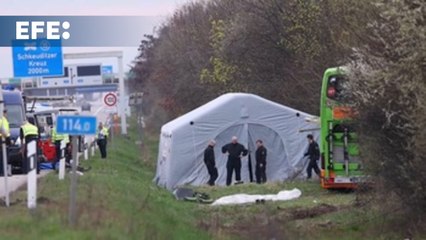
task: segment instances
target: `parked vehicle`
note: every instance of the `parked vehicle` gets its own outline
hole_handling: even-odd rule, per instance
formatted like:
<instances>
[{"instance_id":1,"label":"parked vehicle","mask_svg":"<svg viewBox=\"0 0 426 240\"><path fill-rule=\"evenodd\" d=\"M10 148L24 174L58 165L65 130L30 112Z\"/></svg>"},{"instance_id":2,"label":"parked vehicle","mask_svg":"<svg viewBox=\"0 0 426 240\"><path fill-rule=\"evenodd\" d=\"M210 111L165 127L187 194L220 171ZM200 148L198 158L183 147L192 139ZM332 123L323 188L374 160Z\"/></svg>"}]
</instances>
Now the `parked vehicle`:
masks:
<instances>
[{"instance_id":1,"label":"parked vehicle","mask_svg":"<svg viewBox=\"0 0 426 240\"><path fill-rule=\"evenodd\" d=\"M40 162L51 162L55 160L56 156L56 151L54 143L51 142L51 131L54 124L54 120L60 111L53 109L51 110L38 111L33 113L27 113L27 118L32 118L34 123L38 127L39 131L39 139L38 146L40 150L40 154L39 158Z\"/></svg>"},{"instance_id":2,"label":"parked vehicle","mask_svg":"<svg viewBox=\"0 0 426 240\"><path fill-rule=\"evenodd\" d=\"M348 81L345 77L345 69L341 68L330 68L325 71L323 79L320 110L321 133L320 144L322 165L321 176L321 184L323 188L331 189L340 188L357 188L359 182L363 181L363 177L362 167L359 156L358 141L358 136L352 123L352 119L355 113L350 107L348 107L344 100L349 93L345 90L345 82Z\"/></svg>"},{"instance_id":3,"label":"parked vehicle","mask_svg":"<svg viewBox=\"0 0 426 240\"><path fill-rule=\"evenodd\" d=\"M25 111L24 102L20 91L14 91L2 90L4 100L5 108L7 111L7 118L9 122L11 143L8 149L8 164L11 164L13 174L18 173L25 173L24 161L21 152L21 144L19 139L20 135L20 129L24 122L25 118Z\"/></svg>"}]
</instances>

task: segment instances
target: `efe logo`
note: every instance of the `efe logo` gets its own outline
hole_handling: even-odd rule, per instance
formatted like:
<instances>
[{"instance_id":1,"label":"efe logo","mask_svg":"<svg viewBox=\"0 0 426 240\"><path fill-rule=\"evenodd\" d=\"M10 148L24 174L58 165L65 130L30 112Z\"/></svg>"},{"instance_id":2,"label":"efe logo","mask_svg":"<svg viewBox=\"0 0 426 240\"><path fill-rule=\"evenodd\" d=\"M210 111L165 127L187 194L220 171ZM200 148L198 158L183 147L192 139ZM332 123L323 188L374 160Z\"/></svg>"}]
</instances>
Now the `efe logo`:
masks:
<instances>
[{"instance_id":1,"label":"efe logo","mask_svg":"<svg viewBox=\"0 0 426 240\"><path fill-rule=\"evenodd\" d=\"M39 37L46 38L49 40L54 40L65 39L65 40L70 38L70 33L67 31L70 27L70 23L67 21L62 22L58 21L16 21L16 39L19 40L30 40L28 39L35 40ZM61 35L60 32L61 28L63 31Z\"/></svg>"}]
</instances>

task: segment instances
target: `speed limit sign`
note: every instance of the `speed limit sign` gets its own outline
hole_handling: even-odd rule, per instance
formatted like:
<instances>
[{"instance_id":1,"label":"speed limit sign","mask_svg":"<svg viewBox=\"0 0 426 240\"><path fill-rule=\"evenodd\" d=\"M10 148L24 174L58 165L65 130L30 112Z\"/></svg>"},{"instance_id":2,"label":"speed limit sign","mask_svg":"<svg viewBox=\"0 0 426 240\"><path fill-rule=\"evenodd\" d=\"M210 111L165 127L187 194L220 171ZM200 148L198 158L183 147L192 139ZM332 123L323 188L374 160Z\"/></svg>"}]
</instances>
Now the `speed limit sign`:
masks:
<instances>
[{"instance_id":1,"label":"speed limit sign","mask_svg":"<svg viewBox=\"0 0 426 240\"><path fill-rule=\"evenodd\" d=\"M117 102L117 96L113 93L109 93L105 95L104 99L104 103L108 106L114 106Z\"/></svg>"}]
</instances>

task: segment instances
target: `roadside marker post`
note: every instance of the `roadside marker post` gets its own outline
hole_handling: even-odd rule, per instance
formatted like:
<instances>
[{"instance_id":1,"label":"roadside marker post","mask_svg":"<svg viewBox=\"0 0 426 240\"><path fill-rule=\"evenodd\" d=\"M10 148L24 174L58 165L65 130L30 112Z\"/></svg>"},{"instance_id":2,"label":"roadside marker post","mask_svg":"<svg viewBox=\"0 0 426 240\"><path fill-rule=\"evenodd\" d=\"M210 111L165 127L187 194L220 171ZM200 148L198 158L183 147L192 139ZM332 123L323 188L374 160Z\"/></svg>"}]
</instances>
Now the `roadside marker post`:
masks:
<instances>
[{"instance_id":1,"label":"roadside marker post","mask_svg":"<svg viewBox=\"0 0 426 240\"><path fill-rule=\"evenodd\" d=\"M30 141L27 145L27 159L29 163L29 171L27 175L27 208L32 209L36 208L37 202L37 170L36 149L36 141Z\"/></svg>"},{"instance_id":2,"label":"roadside marker post","mask_svg":"<svg viewBox=\"0 0 426 240\"><path fill-rule=\"evenodd\" d=\"M59 175L59 180L63 180L65 175L65 151L66 145L65 140L62 140L61 143L60 152L61 150L61 157L59 163L59 172L58 177Z\"/></svg>"},{"instance_id":3,"label":"roadside marker post","mask_svg":"<svg viewBox=\"0 0 426 240\"><path fill-rule=\"evenodd\" d=\"M91 156L93 157L95 154L95 144L96 146L95 138L92 138L91 144L90 149L91 147Z\"/></svg>"},{"instance_id":4,"label":"roadside marker post","mask_svg":"<svg viewBox=\"0 0 426 240\"><path fill-rule=\"evenodd\" d=\"M83 147L84 151L83 149L84 160L88 160L89 158L89 152L87 151L89 151L88 147L89 149L87 142L88 142L87 137L84 137L82 143L81 143Z\"/></svg>"},{"instance_id":5,"label":"roadside marker post","mask_svg":"<svg viewBox=\"0 0 426 240\"><path fill-rule=\"evenodd\" d=\"M89 159L88 148L87 149L85 145L84 149L85 147L84 152L84 160L88 160ZM86 140L85 141L86 143Z\"/></svg>"}]
</instances>

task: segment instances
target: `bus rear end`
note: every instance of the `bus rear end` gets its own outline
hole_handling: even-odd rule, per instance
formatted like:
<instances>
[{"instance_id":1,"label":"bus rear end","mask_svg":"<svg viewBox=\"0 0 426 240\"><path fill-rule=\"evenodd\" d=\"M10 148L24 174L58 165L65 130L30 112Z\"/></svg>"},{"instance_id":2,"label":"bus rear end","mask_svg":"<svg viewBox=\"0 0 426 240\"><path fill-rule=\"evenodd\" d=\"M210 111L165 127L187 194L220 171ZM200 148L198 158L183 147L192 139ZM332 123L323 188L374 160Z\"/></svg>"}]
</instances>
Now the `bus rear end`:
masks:
<instances>
[{"instance_id":1,"label":"bus rear end","mask_svg":"<svg viewBox=\"0 0 426 240\"><path fill-rule=\"evenodd\" d=\"M344 69L340 68L331 68L326 70L324 74L321 95L321 111L320 115L321 121L321 164L322 168L321 173L321 184L323 188L330 189L352 189L357 188L358 184L363 178L361 167L362 167L359 156L358 143L358 137L352 120L354 115L353 109L344 103L348 93L345 89L346 81Z\"/></svg>"}]
</instances>

